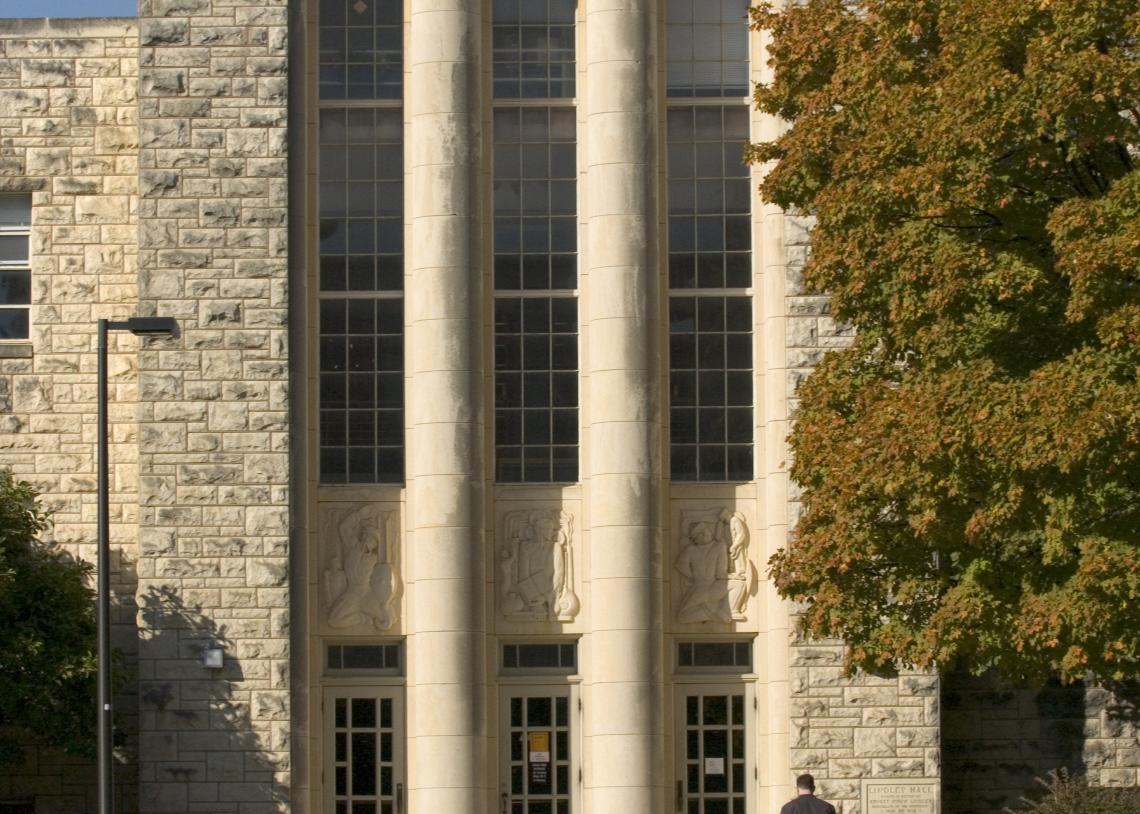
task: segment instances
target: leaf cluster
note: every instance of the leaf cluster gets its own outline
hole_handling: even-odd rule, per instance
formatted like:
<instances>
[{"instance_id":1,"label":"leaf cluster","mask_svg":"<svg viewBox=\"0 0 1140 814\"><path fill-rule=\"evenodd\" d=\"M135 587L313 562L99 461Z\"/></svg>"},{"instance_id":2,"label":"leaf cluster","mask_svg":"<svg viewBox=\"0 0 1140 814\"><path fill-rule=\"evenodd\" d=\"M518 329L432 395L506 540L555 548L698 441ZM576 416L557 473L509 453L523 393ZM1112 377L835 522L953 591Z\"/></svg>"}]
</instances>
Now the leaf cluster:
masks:
<instances>
[{"instance_id":1,"label":"leaf cluster","mask_svg":"<svg viewBox=\"0 0 1140 814\"><path fill-rule=\"evenodd\" d=\"M37 502L34 490L27 484L15 480L10 473L0 471L0 723L0 765L18 760L28 744L56 747L78 754L93 754L95 725L96 629L93 594L87 583L91 567L37 538L47 527L48 519Z\"/></svg>"},{"instance_id":2,"label":"leaf cluster","mask_svg":"<svg viewBox=\"0 0 1140 814\"><path fill-rule=\"evenodd\" d=\"M779 139L750 146L751 159L772 164L760 191L766 200L816 217L805 281L811 290L831 295L834 314L858 329L852 348L830 354L805 383L793 434L794 478L804 487L804 510L791 546L770 562L781 594L807 604L802 624L812 635L841 636L851 643L848 666L886 673L898 666L995 668L1011 679L1080 678L1088 669L1113 679L1140 675L1140 175L1140 0L809 0L778 12L766 4L752 10L754 25L770 31L774 82L755 90L760 109L795 122Z\"/></svg>"}]
</instances>

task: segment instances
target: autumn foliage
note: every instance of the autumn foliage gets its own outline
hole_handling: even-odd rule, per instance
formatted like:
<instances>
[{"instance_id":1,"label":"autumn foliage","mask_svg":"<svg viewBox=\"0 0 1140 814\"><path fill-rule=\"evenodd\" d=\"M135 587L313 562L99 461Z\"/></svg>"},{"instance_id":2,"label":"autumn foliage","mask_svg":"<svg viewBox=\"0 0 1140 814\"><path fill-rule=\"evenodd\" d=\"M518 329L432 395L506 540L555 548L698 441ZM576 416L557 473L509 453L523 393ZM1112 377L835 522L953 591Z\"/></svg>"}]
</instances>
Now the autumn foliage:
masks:
<instances>
[{"instance_id":1,"label":"autumn foliage","mask_svg":"<svg viewBox=\"0 0 1140 814\"><path fill-rule=\"evenodd\" d=\"M753 9L755 26L770 31L775 82L756 91L759 108L795 123L779 140L750 147L753 160L773 163L760 192L768 201L817 217L805 278L810 289L831 295L834 315L858 328L852 348L829 354L803 386L791 441L805 508L789 548L772 558L772 574L782 595L805 603L804 628L815 636L843 636L850 644L850 666L884 673L900 664L997 670L1014 679L1140 676L1140 172L1140 0L808 0L783 10Z\"/></svg>"}]
</instances>

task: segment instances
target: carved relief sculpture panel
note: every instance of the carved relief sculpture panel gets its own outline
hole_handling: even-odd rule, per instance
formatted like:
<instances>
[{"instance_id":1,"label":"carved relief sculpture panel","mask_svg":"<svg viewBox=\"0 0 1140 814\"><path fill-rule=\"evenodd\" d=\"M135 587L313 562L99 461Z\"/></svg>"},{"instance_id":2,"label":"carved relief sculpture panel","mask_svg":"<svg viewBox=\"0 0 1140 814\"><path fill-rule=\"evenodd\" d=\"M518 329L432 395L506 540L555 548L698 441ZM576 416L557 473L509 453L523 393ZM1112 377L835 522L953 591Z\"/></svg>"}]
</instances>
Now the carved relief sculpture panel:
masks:
<instances>
[{"instance_id":1,"label":"carved relief sculpture panel","mask_svg":"<svg viewBox=\"0 0 1140 814\"><path fill-rule=\"evenodd\" d=\"M499 526L497 552L498 590L500 611L505 618L513 620L570 622L575 618L581 606L576 593L573 550L573 516L566 511L555 509L511 510L503 516Z\"/></svg>"},{"instance_id":2,"label":"carved relief sculpture panel","mask_svg":"<svg viewBox=\"0 0 1140 814\"><path fill-rule=\"evenodd\" d=\"M399 534L398 513L394 508L384 508L376 503L353 507L326 506L321 511L322 570L321 575L323 621L328 627L345 631L358 630L373 632L387 631L396 623L397 601L400 586L398 571Z\"/></svg>"},{"instance_id":3,"label":"carved relief sculpture panel","mask_svg":"<svg viewBox=\"0 0 1140 814\"><path fill-rule=\"evenodd\" d=\"M745 621L748 599L755 590L757 578L755 569L748 557L749 533L745 517L741 512L721 507L702 510L685 510L681 512L679 552L674 565L681 578L682 592L676 611L676 620L681 623L692 623Z\"/></svg>"}]
</instances>

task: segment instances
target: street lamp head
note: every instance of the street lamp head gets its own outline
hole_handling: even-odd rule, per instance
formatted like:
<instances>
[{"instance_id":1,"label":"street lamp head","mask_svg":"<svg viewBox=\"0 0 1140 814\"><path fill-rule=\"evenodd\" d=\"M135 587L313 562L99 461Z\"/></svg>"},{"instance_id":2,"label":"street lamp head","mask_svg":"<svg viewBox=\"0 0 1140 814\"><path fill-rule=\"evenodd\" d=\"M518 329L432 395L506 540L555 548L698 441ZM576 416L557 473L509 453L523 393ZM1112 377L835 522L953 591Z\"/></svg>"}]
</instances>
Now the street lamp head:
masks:
<instances>
[{"instance_id":1,"label":"street lamp head","mask_svg":"<svg viewBox=\"0 0 1140 814\"><path fill-rule=\"evenodd\" d=\"M125 321L125 328L137 336L172 336L176 332L177 324L173 317L131 317Z\"/></svg>"}]
</instances>

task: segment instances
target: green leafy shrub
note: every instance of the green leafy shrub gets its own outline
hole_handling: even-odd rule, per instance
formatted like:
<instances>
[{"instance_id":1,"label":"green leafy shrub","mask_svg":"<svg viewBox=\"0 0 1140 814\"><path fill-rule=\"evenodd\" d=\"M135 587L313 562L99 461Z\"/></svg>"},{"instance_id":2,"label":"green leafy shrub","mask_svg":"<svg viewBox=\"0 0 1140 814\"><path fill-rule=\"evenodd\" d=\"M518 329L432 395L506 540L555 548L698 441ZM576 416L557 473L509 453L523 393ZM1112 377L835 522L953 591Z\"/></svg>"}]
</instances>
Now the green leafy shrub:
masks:
<instances>
[{"instance_id":1,"label":"green leafy shrub","mask_svg":"<svg viewBox=\"0 0 1140 814\"><path fill-rule=\"evenodd\" d=\"M1023 812L1035 814L1140 814L1140 788L1092 787L1085 776L1074 776L1063 768L1050 773L1048 781L1038 777L1038 782L1045 787L1045 795L1042 799L1034 801L1022 797L1023 805L1016 810L1004 809L1009 814L1019 814Z\"/></svg>"},{"instance_id":2,"label":"green leafy shrub","mask_svg":"<svg viewBox=\"0 0 1140 814\"><path fill-rule=\"evenodd\" d=\"M49 523L30 484L15 480L10 473L0 471L0 727L0 766L18 760L29 744L59 748L75 754L93 754L95 745L96 629L94 596L88 580L92 566L37 538Z\"/></svg>"}]
</instances>

